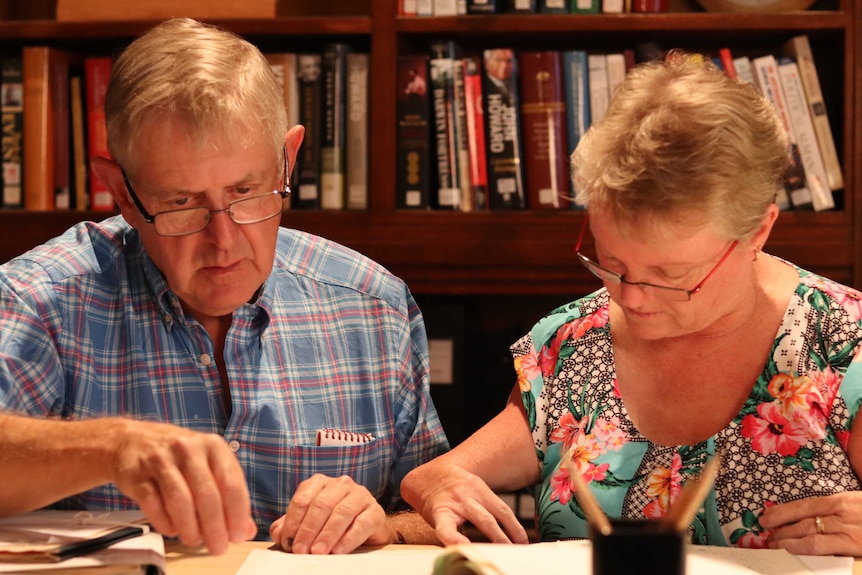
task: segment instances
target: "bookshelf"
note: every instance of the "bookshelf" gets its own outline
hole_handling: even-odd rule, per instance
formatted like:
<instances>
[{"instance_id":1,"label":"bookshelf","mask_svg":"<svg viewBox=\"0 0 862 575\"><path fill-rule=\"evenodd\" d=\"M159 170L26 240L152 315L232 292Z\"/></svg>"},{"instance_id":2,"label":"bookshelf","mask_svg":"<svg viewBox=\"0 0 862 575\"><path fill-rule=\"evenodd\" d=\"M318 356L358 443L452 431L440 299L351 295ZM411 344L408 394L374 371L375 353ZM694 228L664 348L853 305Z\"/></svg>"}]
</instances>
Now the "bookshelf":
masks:
<instances>
[{"instance_id":1,"label":"bookshelf","mask_svg":"<svg viewBox=\"0 0 862 575\"><path fill-rule=\"evenodd\" d=\"M290 2L293 13L271 19L214 21L256 42L264 50L318 49L325 41L340 40L371 51L370 205L367 212L287 210L282 224L332 238L376 259L404 279L415 293L431 296L564 296L561 302L596 288L597 281L578 265L572 250L583 215L574 211L540 211L466 213L398 210L395 202L396 55L405 52L426 53L432 40L453 39L469 50L490 47L608 50L633 47L638 41L655 40L664 46L713 51L726 46L743 56L777 52L783 42L795 34L807 34L812 43L844 173L845 191L836 193L837 208L831 212L783 212L766 249L804 267L862 289L862 121L862 15L854 0L819 0L810 11L775 14L725 14L698 12L608 15L503 15L447 17L399 17L397 0L370 0L353 4L310 0ZM115 52L154 22L69 23L46 20L0 21L0 51L10 53L25 45L48 44L96 54ZM0 262L58 234L78 220L104 218L101 212L42 212L0 211ZM330 9L341 15L321 16Z\"/></svg>"}]
</instances>

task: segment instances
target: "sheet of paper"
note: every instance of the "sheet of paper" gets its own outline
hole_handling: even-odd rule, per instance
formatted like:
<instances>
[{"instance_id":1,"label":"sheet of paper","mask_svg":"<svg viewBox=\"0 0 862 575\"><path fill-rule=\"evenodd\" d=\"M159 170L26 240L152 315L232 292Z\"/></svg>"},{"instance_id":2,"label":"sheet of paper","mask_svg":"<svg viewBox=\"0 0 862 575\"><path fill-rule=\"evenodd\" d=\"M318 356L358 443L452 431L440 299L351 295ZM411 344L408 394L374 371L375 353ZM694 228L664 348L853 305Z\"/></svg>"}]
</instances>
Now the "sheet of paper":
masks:
<instances>
[{"instance_id":1,"label":"sheet of paper","mask_svg":"<svg viewBox=\"0 0 862 575\"><path fill-rule=\"evenodd\" d=\"M276 551L255 549L249 555L236 575L319 575L323 573L333 575L431 575L434 559L445 550L432 547L396 549L375 550L344 555L300 555Z\"/></svg>"},{"instance_id":2,"label":"sheet of paper","mask_svg":"<svg viewBox=\"0 0 862 575\"><path fill-rule=\"evenodd\" d=\"M798 558L804 563L817 575L852 575L854 566L854 558L841 556L816 556L802 555Z\"/></svg>"}]
</instances>

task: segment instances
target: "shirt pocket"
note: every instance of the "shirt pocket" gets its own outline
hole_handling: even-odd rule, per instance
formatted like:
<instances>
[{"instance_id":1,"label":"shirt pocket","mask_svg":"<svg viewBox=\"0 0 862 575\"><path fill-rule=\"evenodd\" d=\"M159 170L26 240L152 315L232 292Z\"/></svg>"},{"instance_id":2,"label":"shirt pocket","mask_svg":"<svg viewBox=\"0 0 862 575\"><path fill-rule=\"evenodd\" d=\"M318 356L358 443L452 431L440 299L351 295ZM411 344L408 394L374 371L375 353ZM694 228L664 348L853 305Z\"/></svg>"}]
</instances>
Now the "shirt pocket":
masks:
<instances>
[{"instance_id":1,"label":"shirt pocket","mask_svg":"<svg viewBox=\"0 0 862 575\"><path fill-rule=\"evenodd\" d=\"M383 495L388 481L388 466L384 457L384 443L378 437L368 442L359 445L343 446L293 446L290 450L290 463L292 491L296 489L301 482L316 474L320 474L334 478L344 475L350 476L357 484L364 485L377 500Z\"/></svg>"}]
</instances>

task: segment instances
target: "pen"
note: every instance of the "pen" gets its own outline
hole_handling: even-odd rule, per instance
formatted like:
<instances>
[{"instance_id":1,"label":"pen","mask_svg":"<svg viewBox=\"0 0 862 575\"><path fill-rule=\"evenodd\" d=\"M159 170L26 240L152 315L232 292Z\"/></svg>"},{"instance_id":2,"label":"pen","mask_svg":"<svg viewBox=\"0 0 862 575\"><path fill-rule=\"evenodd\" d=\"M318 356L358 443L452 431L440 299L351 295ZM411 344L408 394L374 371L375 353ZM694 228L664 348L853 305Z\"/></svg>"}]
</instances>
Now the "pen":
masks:
<instances>
[{"instance_id":1,"label":"pen","mask_svg":"<svg viewBox=\"0 0 862 575\"><path fill-rule=\"evenodd\" d=\"M662 521L669 530L680 532L686 530L694 519L699 508L700 508L715 480L723 452L718 452L707 462L698 478L689 480L683 488L679 497Z\"/></svg>"},{"instance_id":2,"label":"pen","mask_svg":"<svg viewBox=\"0 0 862 575\"><path fill-rule=\"evenodd\" d=\"M587 516L588 523L592 524L602 535L609 535L612 530L610 522L570 457L565 456L560 465L564 467L576 489L574 495Z\"/></svg>"},{"instance_id":3,"label":"pen","mask_svg":"<svg viewBox=\"0 0 862 575\"><path fill-rule=\"evenodd\" d=\"M142 535L149 529L145 526L126 526L109 532L101 536L65 544L50 553L51 557L56 561L60 561L94 552L103 549L121 541Z\"/></svg>"}]
</instances>

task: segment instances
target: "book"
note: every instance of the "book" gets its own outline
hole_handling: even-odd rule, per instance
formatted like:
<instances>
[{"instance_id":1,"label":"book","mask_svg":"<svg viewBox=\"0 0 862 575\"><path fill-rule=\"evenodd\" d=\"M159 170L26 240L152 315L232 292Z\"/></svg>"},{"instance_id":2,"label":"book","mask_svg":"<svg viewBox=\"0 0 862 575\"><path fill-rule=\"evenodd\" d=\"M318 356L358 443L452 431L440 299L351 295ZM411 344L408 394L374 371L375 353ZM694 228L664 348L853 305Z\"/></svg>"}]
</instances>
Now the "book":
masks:
<instances>
[{"instance_id":1,"label":"book","mask_svg":"<svg viewBox=\"0 0 862 575\"><path fill-rule=\"evenodd\" d=\"M39 510L19 515L0 518L0 573L43 572L72 573L133 573L164 574L166 569L164 542L159 534L150 532L143 513L137 510L104 512Z\"/></svg>"},{"instance_id":2,"label":"book","mask_svg":"<svg viewBox=\"0 0 862 575\"><path fill-rule=\"evenodd\" d=\"M794 57L799 68L799 72L820 151L826 171L829 187L833 190L838 190L844 187L842 171L820 84L819 77L808 37L804 34L792 38L785 44L783 49L785 54Z\"/></svg>"},{"instance_id":3,"label":"book","mask_svg":"<svg viewBox=\"0 0 862 575\"><path fill-rule=\"evenodd\" d=\"M346 113L345 142L345 202L347 210L364 210L368 208L369 151L369 53L351 52L346 55Z\"/></svg>"},{"instance_id":4,"label":"book","mask_svg":"<svg viewBox=\"0 0 862 575\"><path fill-rule=\"evenodd\" d=\"M512 49L488 49L483 52L483 66L482 85L486 134L486 148L488 179L488 200L490 209L522 209L526 207L519 98L517 80L519 73L517 56Z\"/></svg>"},{"instance_id":5,"label":"book","mask_svg":"<svg viewBox=\"0 0 862 575\"><path fill-rule=\"evenodd\" d=\"M71 152L73 188L73 207L78 210L86 210L89 206L88 176L86 135L84 115L83 90L83 79L81 74L75 73L70 77L70 106L71 128Z\"/></svg>"},{"instance_id":6,"label":"book","mask_svg":"<svg viewBox=\"0 0 862 575\"><path fill-rule=\"evenodd\" d=\"M608 103L612 99L617 87L622 83L625 78L627 72L624 53L610 53L606 55L606 63L608 82L607 81L608 95Z\"/></svg>"},{"instance_id":7,"label":"book","mask_svg":"<svg viewBox=\"0 0 862 575\"><path fill-rule=\"evenodd\" d=\"M591 125L600 121L606 112L609 102L609 83L607 65L607 60L605 54L588 54L587 58L588 70L588 79L591 121Z\"/></svg>"},{"instance_id":8,"label":"book","mask_svg":"<svg viewBox=\"0 0 862 575\"><path fill-rule=\"evenodd\" d=\"M601 0L570 0L569 12L575 14L593 14L601 12Z\"/></svg>"},{"instance_id":9,"label":"book","mask_svg":"<svg viewBox=\"0 0 862 575\"><path fill-rule=\"evenodd\" d=\"M338 42L324 44L321 63L323 80L322 130L320 154L321 163L320 184L320 209L343 210L345 205L345 154L346 58L349 49L346 44Z\"/></svg>"},{"instance_id":10,"label":"book","mask_svg":"<svg viewBox=\"0 0 862 575\"><path fill-rule=\"evenodd\" d=\"M828 183L826 169L820 153L814 128L804 92L797 63L792 58L781 58L778 62L778 74L780 78L793 134L803 166L814 210L819 211L835 208L834 198Z\"/></svg>"},{"instance_id":11,"label":"book","mask_svg":"<svg viewBox=\"0 0 862 575\"><path fill-rule=\"evenodd\" d=\"M583 50L571 50L563 53L563 75L566 95L567 139L568 144L567 155L571 155L590 125L590 105L588 75L587 53Z\"/></svg>"},{"instance_id":12,"label":"book","mask_svg":"<svg viewBox=\"0 0 862 575\"><path fill-rule=\"evenodd\" d=\"M104 108L106 92L113 60L109 57L84 57L84 81L88 158L89 207L93 210L114 210L113 198L108 188L97 175L93 167L93 159L97 157L110 157L107 145L106 121Z\"/></svg>"},{"instance_id":13,"label":"book","mask_svg":"<svg viewBox=\"0 0 862 575\"><path fill-rule=\"evenodd\" d=\"M484 108L482 90L482 75L481 60L479 56L472 55L464 58L464 88L468 143L469 147L469 179L474 209L480 211L488 209L487 168L485 129Z\"/></svg>"},{"instance_id":14,"label":"book","mask_svg":"<svg viewBox=\"0 0 862 575\"><path fill-rule=\"evenodd\" d=\"M467 14L493 14L497 12L497 2L503 0L467 0Z\"/></svg>"},{"instance_id":15,"label":"book","mask_svg":"<svg viewBox=\"0 0 862 575\"><path fill-rule=\"evenodd\" d=\"M562 51L523 51L519 53L520 109L523 138L523 161L525 165L525 179L527 194L527 207L532 210L541 209L567 209L569 205L569 177L566 135L566 113L562 66Z\"/></svg>"},{"instance_id":16,"label":"book","mask_svg":"<svg viewBox=\"0 0 862 575\"><path fill-rule=\"evenodd\" d=\"M2 116L2 143L0 147L2 154L2 207L6 209L23 208L23 118L23 73L21 56L10 56L1 59L2 77L0 77L0 116Z\"/></svg>"},{"instance_id":17,"label":"book","mask_svg":"<svg viewBox=\"0 0 862 575\"><path fill-rule=\"evenodd\" d=\"M433 0L433 16L454 16L458 15L458 0Z\"/></svg>"},{"instance_id":18,"label":"book","mask_svg":"<svg viewBox=\"0 0 862 575\"><path fill-rule=\"evenodd\" d=\"M543 13L551 13L564 14L569 12L568 5L567 6L568 0L538 0L538 12Z\"/></svg>"},{"instance_id":19,"label":"book","mask_svg":"<svg viewBox=\"0 0 862 575\"><path fill-rule=\"evenodd\" d=\"M510 13L533 13L537 11L537 0L503 0L505 3L505 12Z\"/></svg>"},{"instance_id":20,"label":"book","mask_svg":"<svg viewBox=\"0 0 862 575\"><path fill-rule=\"evenodd\" d=\"M805 179L807 175L804 170L804 165L796 142L791 124L780 79L778 75L777 62L773 55L765 55L752 60L752 70L761 93L770 100L786 131L790 140L792 163L788 170L785 186L791 206L795 208L812 208L812 194ZM778 203L782 209L786 209L783 199Z\"/></svg>"},{"instance_id":21,"label":"book","mask_svg":"<svg viewBox=\"0 0 862 575\"><path fill-rule=\"evenodd\" d=\"M321 53L304 53L297 56L297 76L299 100L299 122L305 129L303 143L299 151L294 176L296 183L295 195L290 208L305 209L319 209L321 205L320 183L321 173L322 112L323 84L321 65Z\"/></svg>"},{"instance_id":22,"label":"book","mask_svg":"<svg viewBox=\"0 0 862 575\"><path fill-rule=\"evenodd\" d=\"M52 148L53 152L53 177L54 205L55 209L70 209L72 205L72 166L71 162L70 69L72 62L66 59L61 61L56 59L50 63L51 85L51 97L53 132Z\"/></svg>"},{"instance_id":23,"label":"book","mask_svg":"<svg viewBox=\"0 0 862 575\"><path fill-rule=\"evenodd\" d=\"M265 56L282 91L287 118L288 126L299 124L299 100L296 74L297 64L297 54L290 52L267 52ZM289 210L292 199L292 194L285 199L283 206L283 211ZM296 166L289 166L291 176Z\"/></svg>"},{"instance_id":24,"label":"book","mask_svg":"<svg viewBox=\"0 0 862 575\"><path fill-rule=\"evenodd\" d=\"M624 4L623 0L602 0L602 13L624 13Z\"/></svg>"},{"instance_id":25,"label":"book","mask_svg":"<svg viewBox=\"0 0 862 575\"><path fill-rule=\"evenodd\" d=\"M739 57L734 57L732 61L733 67L738 80L750 83L757 86L757 82L754 76L750 58L746 56L741 56Z\"/></svg>"},{"instance_id":26,"label":"book","mask_svg":"<svg viewBox=\"0 0 862 575\"><path fill-rule=\"evenodd\" d=\"M49 46L27 46L22 49L23 112L23 186L24 208L30 210L52 210L56 207L55 196L56 159L55 146L62 146L68 151L69 126L68 119L68 66L76 56L70 52ZM61 193L61 207L69 207L68 176L59 184L65 188L65 194ZM67 170L69 165L67 160L64 165Z\"/></svg>"},{"instance_id":27,"label":"book","mask_svg":"<svg viewBox=\"0 0 862 575\"><path fill-rule=\"evenodd\" d=\"M272 18L276 16L276 0L244 0L240 2L213 2L209 0L147 0L143 2L131 0L56 0L56 20L61 21L84 21L161 20L178 16L203 19L236 19L247 18L251 19Z\"/></svg>"},{"instance_id":28,"label":"book","mask_svg":"<svg viewBox=\"0 0 862 575\"><path fill-rule=\"evenodd\" d=\"M426 209L430 207L430 198L432 183L432 165L437 157L431 148L431 125L430 98L428 90L428 56L410 55L399 55L397 63L396 141L396 207L403 209Z\"/></svg>"},{"instance_id":29,"label":"book","mask_svg":"<svg viewBox=\"0 0 862 575\"><path fill-rule=\"evenodd\" d=\"M429 62L429 71L431 79L431 101L433 116L434 147L437 171L436 193L432 195L432 206L439 209L459 209L462 197L460 162L462 158L459 147L457 127L457 110L455 100L455 51L454 42L434 42L431 47L431 56Z\"/></svg>"},{"instance_id":30,"label":"book","mask_svg":"<svg viewBox=\"0 0 862 575\"><path fill-rule=\"evenodd\" d=\"M723 70L727 76L733 79L739 78L736 72L732 54L730 48L719 48L719 58L721 62Z\"/></svg>"}]
</instances>

